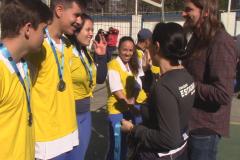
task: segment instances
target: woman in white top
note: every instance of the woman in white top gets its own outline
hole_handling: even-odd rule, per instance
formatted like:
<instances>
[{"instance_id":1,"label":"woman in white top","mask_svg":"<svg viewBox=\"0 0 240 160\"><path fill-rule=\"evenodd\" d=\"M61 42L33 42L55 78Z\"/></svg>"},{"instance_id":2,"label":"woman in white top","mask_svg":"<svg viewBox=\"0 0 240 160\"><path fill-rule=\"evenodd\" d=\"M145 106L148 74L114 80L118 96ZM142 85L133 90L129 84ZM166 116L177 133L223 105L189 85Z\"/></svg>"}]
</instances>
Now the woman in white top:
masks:
<instances>
[{"instance_id":1,"label":"woman in white top","mask_svg":"<svg viewBox=\"0 0 240 160\"><path fill-rule=\"evenodd\" d=\"M108 77L107 75L108 97L107 105L109 124L109 138L110 144L107 159L112 160L119 159L125 159L126 153L126 136L120 132L120 123L123 118L131 119L135 123L136 112L131 112L138 110L134 106L136 99L139 98L139 92L141 89L141 81L139 75L139 68L138 59L134 42L131 37L122 37L119 42L118 50L120 55L115 59L111 60L108 64ZM115 137L114 135L120 135Z\"/></svg>"}]
</instances>

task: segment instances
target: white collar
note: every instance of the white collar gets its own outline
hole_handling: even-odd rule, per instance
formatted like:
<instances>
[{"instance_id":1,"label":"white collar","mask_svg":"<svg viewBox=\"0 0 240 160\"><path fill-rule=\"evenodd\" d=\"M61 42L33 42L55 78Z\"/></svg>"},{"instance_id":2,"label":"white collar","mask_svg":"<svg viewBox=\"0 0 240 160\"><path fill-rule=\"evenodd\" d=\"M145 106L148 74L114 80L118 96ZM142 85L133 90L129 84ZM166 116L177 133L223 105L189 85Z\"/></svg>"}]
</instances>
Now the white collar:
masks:
<instances>
[{"instance_id":1,"label":"white collar","mask_svg":"<svg viewBox=\"0 0 240 160\"><path fill-rule=\"evenodd\" d=\"M117 62L121 65L120 66L124 71L129 73L132 74L131 70L130 69L128 65L128 67L125 65L124 64L120 57L119 56L116 58Z\"/></svg>"},{"instance_id":2,"label":"white collar","mask_svg":"<svg viewBox=\"0 0 240 160\"><path fill-rule=\"evenodd\" d=\"M4 61L3 62L12 74L16 72L15 71L8 59L3 56L1 52L0 53L0 61ZM23 65L21 61L17 62L19 63L16 63L18 69L20 73L23 78L25 77L23 67Z\"/></svg>"},{"instance_id":3,"label":"white collar","mask_svg":"<svg viewBox=\"0 0 240 160\"><path fill-rule=\"evenodd\" d=\"M63 39L60 39L60 43L58 45L52 38L51 40L56 48L59 52L63 52L60 50L62 50L62 46L63 44L65 48L65 45L63 41L61 40ZM51 46L51 45L48 38L45 38L45 39L50 46Z\"/></svg>"}]
</instances>

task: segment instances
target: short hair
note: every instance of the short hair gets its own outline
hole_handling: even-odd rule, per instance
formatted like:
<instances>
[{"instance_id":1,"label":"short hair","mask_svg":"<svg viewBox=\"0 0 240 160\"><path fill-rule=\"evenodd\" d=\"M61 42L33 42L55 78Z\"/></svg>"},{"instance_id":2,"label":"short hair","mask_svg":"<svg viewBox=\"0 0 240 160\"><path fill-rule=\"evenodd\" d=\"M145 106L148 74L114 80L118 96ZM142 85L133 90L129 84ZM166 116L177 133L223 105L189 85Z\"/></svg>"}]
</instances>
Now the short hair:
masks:
<instances>
[{"instance_id":1,"label":"short hair","mask_svg":"<svg viewBox=\"0 0 240 160\"><path fill-rule=\"evenodd\" d=\"M2 4L0 16L1 20L1 38L13 38L19 35L19 32L22 27L27 23L31 23L33 28L37 29L39 24L42 23L48 23L52 18L52 13L47 5L42 2L43 1L37 0L7 0L6 2Z\"/></svg>"},{"instance_id":2,"label":"short hair","mask_svg":"<svg viewBox=\"0 0 240 160\"><path fill-rule=\"evenodd\" d=\"M63 6L67 8L71 6L73 2L77 3L80 7L81 8L86 8L87 5L86 0L51 0L50 5L50 9L53 10L55 9L56 5L60 4L65 5Z\"/></svg>"},{"instance_id":3,"label":"short hair","mask_svg":"<svg viewBox=\"0 0 240 160\"><path fill-rule=\"evenodd\" d=\"M169 23L158 23L155 27L153 33L152 39L152 43L154 44L158 41L160 45L160 49L162 56L170 60L175 61L180 60L186 57L186 52L185 50L187 43L186 37L184 33L183 27L176 23L171 22Z\"/></svg>"}]
</instances>

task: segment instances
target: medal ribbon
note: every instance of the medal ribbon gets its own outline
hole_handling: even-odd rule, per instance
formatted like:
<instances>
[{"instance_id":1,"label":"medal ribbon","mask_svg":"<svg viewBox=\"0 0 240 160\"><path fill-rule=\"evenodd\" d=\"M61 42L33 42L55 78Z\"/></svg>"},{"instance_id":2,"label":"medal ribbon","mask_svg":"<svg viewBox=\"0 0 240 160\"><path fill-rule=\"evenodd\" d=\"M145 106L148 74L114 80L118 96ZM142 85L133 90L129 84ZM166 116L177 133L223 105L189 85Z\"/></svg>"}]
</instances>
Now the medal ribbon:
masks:
<instances>
[{"instance_id":1,"label":"medal ribbon","mask_svg":"<svg viewBox=\"0 0 240 160\"><path fill-rule=\"evenodd\" d=\"M63 80L64 63L64 45L62 41L62 46L61 50L62 58L61 58L62 60L60 65L57 55L56 47L54 45L52 38L51 38L48 30L46 27L45 32L46 34L52 50L54 54L55 59L58 69L58 74L60 81Z\"/></svg>"},{"instance_id":2,"label":"medal ribbon","mask_svg":"<svg viewBox=\"0 0 240 160\"><path fill-rule=\"evenodd\" d=\"M88 65L84 59L83 55L84 53L84 52L82 49L81 52L80 51L79 56L83 64L84 65L87 72L89 76L89 80L90 82L89 87L92 87L93 83L93 73L92 68L90 64Z\"/></svg>"},{"instance_id":3,"label":"medal ribbon","mask_svg":"<svg viewBox=\"0 0 240 160\"><path fill-rule=\"evenodd\" d=\"M13 68L15 72L18 77L18 78L24 89L27 101L27 109L29 114L28 121L29 126L33 125L32 124L32 115L30 101L30 87L31 85L30 78L28 70L28 66L26 62L23 60L22 59L23 64L23 68L25 76L27 83L27 85L25 82L22 76L21 75L19 70L15 62L12 58L11 55L7 49L3 44L0 44L0 50L5 58L8 59L8 60Z\"/></svg>"},{"instance_id":4,"label":"medal ribbon","mask_svg":"<svg viewBox=\"0 0 240 160\"><path fill-rule=\"evenodd\" d=\"M119 122L115 124L114 129L114 138L115 142L114 149L114 160L120 160L121 154L121 126L120 122Z\"/></svg>"}]
</instances>

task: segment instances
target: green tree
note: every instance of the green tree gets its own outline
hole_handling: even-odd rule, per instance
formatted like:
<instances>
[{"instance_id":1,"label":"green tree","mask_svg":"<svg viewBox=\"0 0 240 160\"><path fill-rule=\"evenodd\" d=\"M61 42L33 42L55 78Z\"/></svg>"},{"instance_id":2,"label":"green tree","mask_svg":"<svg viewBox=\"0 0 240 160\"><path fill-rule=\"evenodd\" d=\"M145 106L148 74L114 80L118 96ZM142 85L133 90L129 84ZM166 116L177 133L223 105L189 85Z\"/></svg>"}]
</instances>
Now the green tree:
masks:
<instances>
[{"instance_id":1,"label":"green tree","mask_svg":"<svg viewBox=\"0 0 240 160\"><path fill-rule=\"evenodd\" d=\"M219 0L219 9L222 10L227 10L228 6L228 0Z\"/></svg>"}]
</instances>

